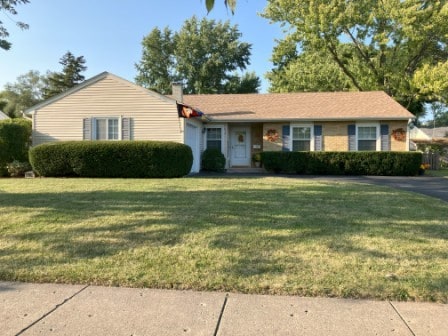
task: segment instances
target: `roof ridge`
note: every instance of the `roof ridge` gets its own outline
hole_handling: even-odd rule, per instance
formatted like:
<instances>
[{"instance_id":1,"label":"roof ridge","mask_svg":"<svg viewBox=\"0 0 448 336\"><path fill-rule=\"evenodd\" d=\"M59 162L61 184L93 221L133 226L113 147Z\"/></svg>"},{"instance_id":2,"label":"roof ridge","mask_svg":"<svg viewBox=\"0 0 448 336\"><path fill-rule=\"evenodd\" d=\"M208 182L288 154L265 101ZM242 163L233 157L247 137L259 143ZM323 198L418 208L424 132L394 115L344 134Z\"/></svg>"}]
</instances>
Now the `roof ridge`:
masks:
<instances>
[{"instance_id":1,"label":"roof ridge","mask_svg":"<svg viewBox=\"0 0 448 336\"><path fill-rule=\"evenodd\" d=\"M375 90L371 91L311 91L301 92L303 91L297 92L279 92L257 93L221 93L199 94L183 94L188 97L194 96L257 96L280 95L309 95L313 94L316 95L323 94L321 95L330 94L367 94L376 93L387 94L386 92L379 90Z\"/></svg>"}]
</instances>

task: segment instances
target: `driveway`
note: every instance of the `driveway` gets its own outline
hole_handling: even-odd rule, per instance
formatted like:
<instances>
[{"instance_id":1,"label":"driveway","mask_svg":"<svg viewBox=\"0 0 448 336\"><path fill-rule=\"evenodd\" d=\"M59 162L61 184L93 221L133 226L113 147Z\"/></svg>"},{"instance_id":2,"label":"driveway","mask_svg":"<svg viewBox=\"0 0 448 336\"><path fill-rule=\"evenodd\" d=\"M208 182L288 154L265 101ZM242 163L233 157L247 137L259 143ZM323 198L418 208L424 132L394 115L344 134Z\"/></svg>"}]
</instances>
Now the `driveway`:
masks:
<instances>
[{"instance_id":1,"label":"driveway","mask_svg":"<svg viewBox=\"0 0 448 336\"><path fill-rule=\"evenodd\" d=\"M314 176L309 178L322 179L336 181L344 181L360 183L364 183L378 185L382 185L403 190L414 192L437 198L442 200L448 203L448 179L444 178L423 176L414 177L400 176L324 176ZM305 176L299 176L301 177L308 178Z\"/></svg>"},{"instance_id":2,"label":"driveway","mask_svg":"<svg viewBox=\"0 0 448 336\"><path fill-rule=\"evenodd\" d=\"M189 176L194 178L207 177L217 177L222 178L227 177L231 178L238 177L276 176L303 179L309 179L333 181L344 181L358 183L363 183L387 186L393 188L414 192L437 198L442 200L448 203L448 178L425 176L346 176L336 175L332 176L308 175L292 175L265 173L245 173L241 172L223 173L205 173L200 173Z\"/></svg>"}]
</instances>

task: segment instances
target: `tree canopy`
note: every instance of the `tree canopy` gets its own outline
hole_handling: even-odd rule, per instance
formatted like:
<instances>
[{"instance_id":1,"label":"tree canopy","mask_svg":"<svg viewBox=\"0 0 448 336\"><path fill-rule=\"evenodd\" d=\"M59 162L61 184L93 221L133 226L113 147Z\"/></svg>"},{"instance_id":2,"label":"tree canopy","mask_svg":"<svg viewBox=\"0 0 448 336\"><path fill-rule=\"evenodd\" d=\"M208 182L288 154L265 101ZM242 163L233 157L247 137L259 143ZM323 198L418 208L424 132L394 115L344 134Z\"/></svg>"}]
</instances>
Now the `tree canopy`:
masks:
<instances>
[{"instance_id":1,"label":"tree canopy","mask_svg":"<svg viewBox=\"0 0 448 336\"><path fill-rule=\"evenodd\" d=\"M236 26L231 26L229 22L224 22L206 19L198 20L195 16L190 19L185 21L180 30L174 33L167 27L162 30L155 28L143 39L142 44L143 49L141 61L136 66L137 71L136 82L141 85L163 94L169 94L171 90L171 83L175 81L182 81L184 85L184 91L189 94L200 93L223 93L247 91L257 92L261 81L253 74L245 74L241 77L237 72L244 70L249 63L251 44L239 41L241 34Z\"/></svg>"},{"instance_id":2,"label":"tree canopy","mask_svg":"<svg viewBox=\"0 0 448 336\"><path fill-rule=\"evenodd\" d=\"M10 15L16 15L18 14L16 9L16 5L29 3L29 0L0 0L0 13L4 13L6 17L10 18ZM2 20L0 20L0 49L8 50L12 47L12 43L8 41L9 33L4 24ZM24 23L19 21L15 21L15 24L22 29L28 29L28 25Z\"/></svg>"},{"instance_id":3,"label":"tree canopy","mask_svg":"<svg viewBox=\"0 0 448 336\"><path fill-rule=\"evenodd\" d=\"M53 72L48 74L47 83L46 87L43 90L43 98L46 99L63 92L82 82L85 78L81 73L87 69L85 65L85 60L83 56L76 57L69 51L61 57L59 62L63 67L61 72Z\"/></svg>"},{"instance_id":4,"label":"tree canopy","mask_svg":"<svg viewBox=\"0 0 448 336\"><path fill-rule=\"evenodd\" d=\"M368 0L270 0L263 15L272 21L282 23L289 30L284 39L280 40L275 48L273 56L274 67L268 75L273 92L318 90L383 90L393 97L417 116L422 114L424 104L436 100L446 101L448 97L446 81L448 70L447 62L448 56L447 44L448 36L448 6L444 0L392 0L388 1Z\"/></svg>"},{"instance_id":5,"label":"tree canopy","mask_svg":"<svg viewBox=\"0 0 448 336\"><path fill-rule=\"evenodd\" d=\"M7 83L1 93L0 91L0 109L11 117L17 117L21 116L21 112L38 103L42 100L42 92L46 84L46 77L35 70L29 70L26 74L20 75L14 83Z\"/></svg>"}]
</instances>

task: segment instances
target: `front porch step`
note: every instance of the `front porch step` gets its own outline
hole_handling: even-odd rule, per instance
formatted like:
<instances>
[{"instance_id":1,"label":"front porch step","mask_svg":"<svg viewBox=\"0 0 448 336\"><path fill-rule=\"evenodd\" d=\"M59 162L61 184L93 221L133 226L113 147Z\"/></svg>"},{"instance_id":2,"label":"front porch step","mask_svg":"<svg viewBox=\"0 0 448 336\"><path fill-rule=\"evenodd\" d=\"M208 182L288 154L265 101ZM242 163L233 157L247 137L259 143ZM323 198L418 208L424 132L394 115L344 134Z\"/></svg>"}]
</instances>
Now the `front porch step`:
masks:
<instances>
[{"instance_id":1,"label":"front porch step","mask_svg":"<svg viewBox=\"0 0 448 336\"><path fill-rule=\"evenodd\" d=\"M259 174L266 173L266 170L263 168L242 167L237 167L239 168L231 167L233 168L228 168L226 172L230 174L234 173L237 174L243 174L245 173L250 174Z\"/></svg>"}]
</instances>

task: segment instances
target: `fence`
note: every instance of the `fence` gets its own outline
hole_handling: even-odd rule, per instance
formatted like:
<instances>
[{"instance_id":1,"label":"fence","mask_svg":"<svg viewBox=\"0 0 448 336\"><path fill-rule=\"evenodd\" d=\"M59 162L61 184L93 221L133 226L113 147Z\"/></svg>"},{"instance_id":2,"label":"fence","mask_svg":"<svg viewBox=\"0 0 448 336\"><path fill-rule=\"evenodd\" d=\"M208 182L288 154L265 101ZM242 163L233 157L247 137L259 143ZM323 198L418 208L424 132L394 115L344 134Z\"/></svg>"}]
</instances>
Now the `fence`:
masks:
<instances>
[{"instance_id":1,"label":"fence","mask_svg":"<svg viewBox=\"0 0 448 336\"><path fill-rule=\"evenodd\" d=\"M422 160L424 164L429 164L431 170L439 170L440 168L440 155L441 154L428 152L429 153L423 153L423 158Z\"/></svg>"}]
</instances>

